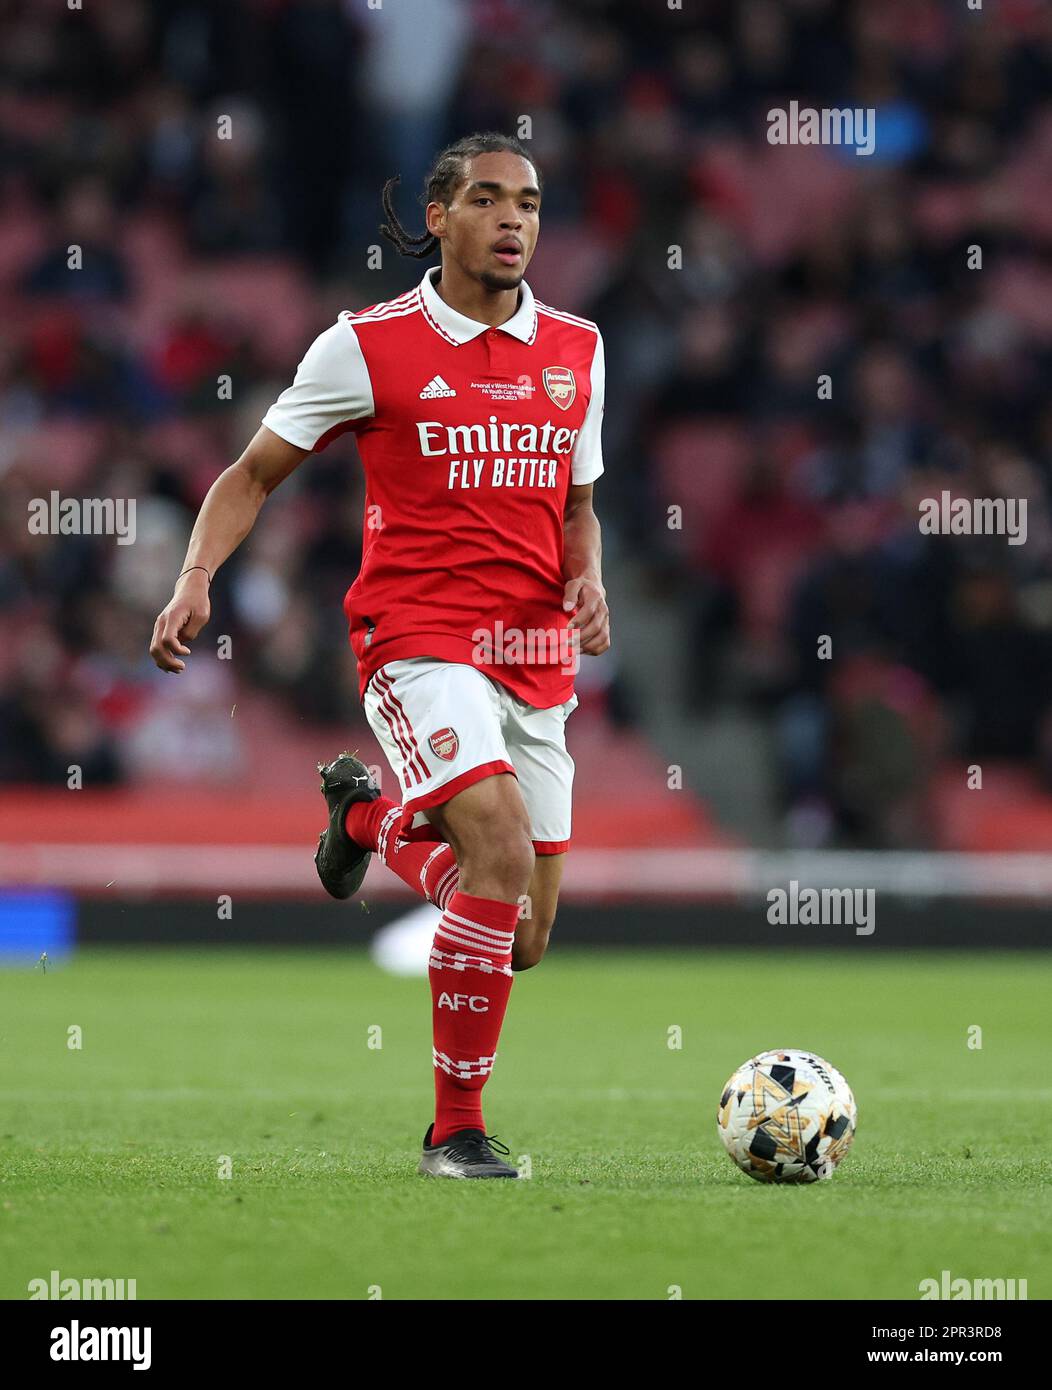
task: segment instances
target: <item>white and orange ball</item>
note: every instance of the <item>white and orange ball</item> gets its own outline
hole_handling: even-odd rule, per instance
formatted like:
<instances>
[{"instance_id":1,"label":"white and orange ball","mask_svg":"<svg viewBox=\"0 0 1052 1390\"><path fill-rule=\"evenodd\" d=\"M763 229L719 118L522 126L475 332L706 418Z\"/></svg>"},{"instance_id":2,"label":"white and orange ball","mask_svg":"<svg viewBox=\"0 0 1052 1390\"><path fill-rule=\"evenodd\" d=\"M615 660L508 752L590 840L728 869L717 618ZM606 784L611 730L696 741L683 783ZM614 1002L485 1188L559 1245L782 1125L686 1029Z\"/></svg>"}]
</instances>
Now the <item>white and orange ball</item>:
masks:
<instances>
[{"instance_id":1,"label":"white and orange ball","mask_svg":"<svg viewBox=\"0 0 1052 1390\"><path fill-rule=\"evenodd\" d=\"M781 1183L807 1183L828 1179L851 1147L857 1121L857 1109L852 1091L842 1074L819 1056L801 1049L778 1049L758 1054L736 1070L722 1091L718 1112L718 1131L728 1154L741 1170L759 1181Z\"/></svg>"}]
</instances>

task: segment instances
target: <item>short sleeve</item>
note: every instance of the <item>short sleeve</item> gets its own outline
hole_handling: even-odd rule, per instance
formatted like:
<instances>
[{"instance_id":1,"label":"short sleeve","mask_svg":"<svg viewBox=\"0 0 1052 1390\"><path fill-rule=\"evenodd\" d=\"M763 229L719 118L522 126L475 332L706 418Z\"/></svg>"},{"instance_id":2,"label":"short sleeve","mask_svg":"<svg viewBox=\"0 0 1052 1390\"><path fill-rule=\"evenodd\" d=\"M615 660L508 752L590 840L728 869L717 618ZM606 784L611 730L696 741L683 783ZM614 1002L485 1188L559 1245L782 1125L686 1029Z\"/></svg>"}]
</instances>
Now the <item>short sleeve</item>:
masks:
<instances>
[{"instance_id":1,"label":"short sleeve","mask_svg":"<svg viewBox=\"0 0 1052 1390\"><path fill-rule=\"evenodd\" d=\"M348 316L342 314L335 324L317 337L298 366L293 384L282 393L263 418L262 423L285 440L302 449L319 452L338 434L352 427L355 422L373 415L375 407L369 372L358 338Z\"/></svg>"},{"instance_id":2,"label":"short sleeve","mask_svg":"<svg viewBox=\"0 0 1052 1390\"><path fill-rule=\"evenodd\" d=\"M578 436L573 454L571 480L574 485L590 483L599 477L604 471L601 440L601 432L605 401L605 357L602 336L597 332L590 376L590 398L583 423Z\"/></svg>"}]
</instances>

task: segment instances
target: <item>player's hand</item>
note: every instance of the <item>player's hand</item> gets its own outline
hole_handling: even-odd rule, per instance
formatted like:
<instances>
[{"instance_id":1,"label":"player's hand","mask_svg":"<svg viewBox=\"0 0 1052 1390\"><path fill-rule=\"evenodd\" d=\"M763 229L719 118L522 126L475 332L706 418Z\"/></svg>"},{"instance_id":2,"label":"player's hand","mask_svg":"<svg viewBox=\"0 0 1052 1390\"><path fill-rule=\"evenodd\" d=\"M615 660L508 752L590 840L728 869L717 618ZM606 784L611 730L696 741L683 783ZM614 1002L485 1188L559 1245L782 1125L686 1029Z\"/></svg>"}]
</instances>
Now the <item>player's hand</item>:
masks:
<instances>
[{"instance_id":1,"label":"player's hand","mask_svg":"<svg viewBox=\"0 0 1052 1390\"><path fill-rule=\"evenodd\" d=\"M192 570L178 580L172 599L156 620L149 652L157 666L164 671L179 673L185 669L185 661L180 658L190 655L190 647L184 644L196 638L210 617L207 574L199 570Z\"/></svg>"},{"instance_id":2,"label":"player's hand","mask_svg":"<svg viewBox=\"0 0 1052 1390\"><path fill-rule=\"evenodd\" d=\"M578 610L569 623L570 629L578 629L581 653L599 656L611 646L609 612L605 597L606 590L597 581L586 578L569 579L565 584L563 606L565 611Z\"/></svg>"}]
</instances>

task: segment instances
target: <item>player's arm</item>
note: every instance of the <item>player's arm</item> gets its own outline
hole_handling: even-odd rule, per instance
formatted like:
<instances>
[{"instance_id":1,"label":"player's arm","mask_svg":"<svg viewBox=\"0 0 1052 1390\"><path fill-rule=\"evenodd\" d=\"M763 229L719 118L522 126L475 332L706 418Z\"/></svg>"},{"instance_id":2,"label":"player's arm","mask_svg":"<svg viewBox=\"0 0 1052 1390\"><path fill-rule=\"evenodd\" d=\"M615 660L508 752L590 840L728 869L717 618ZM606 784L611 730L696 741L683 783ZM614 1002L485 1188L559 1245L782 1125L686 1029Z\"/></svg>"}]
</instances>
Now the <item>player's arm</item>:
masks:
<instances>
[{"instance_id":1,"label":"player's arm","mask_svg":"<svg viewBox=\"0 0 1052 1390\"><path fill-rule=\"evenodd\" d=\"M569 486L564 516L563 575L565 581L563 606L566 611L578 610L568 626L580 630L580 649L584 654L600 655L611 646L609 615L602 578L601 528L592 505L593 483L583 483Z\"/></svg>"},{"instance_id":2,"label":"player's arm","mask_svg":"<svg viewBox=\"0 0 1052 1390\"><path fill-rule=\"evenodd\" d=\"M219 476L206 496L195 523L180 575L176 581L173 597L156 621L149 652L160 669L178 674L186 668L182 658L191 652L186 643L196 638L210 617L208 590L211 577L250 532L267 497L296 468L309 451L291 444L263 425L238 460Z\"/></svg>"},{"instance_id":3,"label":"player's arm","mask_svg":"<svg viewBox=\"0 0 1052 1390\"><path fill-rule=\"evenodd\" d=\"M565 611L577 610L569 625L580 632L580 651L586 654L600 655L610 647L609 615L601 571L601 529L592 505L593 483L604 472L601 442L601 429L605 397L605 357L602 337L597 330L589 377L589 402L575 446L564 514L563 572Z\"/></svg>"},{"instance_id":4,"label":"player's arm","mask_svg":"<svg viewBox=\"0 0 1052 1390\"><path fill-rule=\"evenodd\" d=\"M174 596L156 621L150 652L160 669L177 673L185 669L186 642L195 638L209 619L208 587L210 578L249 533L267 496L291 473L308 453L324 448L331 437L374 413L374 399L367 365L350 318L342 313L336 323L316 337L297 368L295 379L268 411L261 427L241 457L217 479L205 499L195 525Z\"/></svg>"}]
</instances>

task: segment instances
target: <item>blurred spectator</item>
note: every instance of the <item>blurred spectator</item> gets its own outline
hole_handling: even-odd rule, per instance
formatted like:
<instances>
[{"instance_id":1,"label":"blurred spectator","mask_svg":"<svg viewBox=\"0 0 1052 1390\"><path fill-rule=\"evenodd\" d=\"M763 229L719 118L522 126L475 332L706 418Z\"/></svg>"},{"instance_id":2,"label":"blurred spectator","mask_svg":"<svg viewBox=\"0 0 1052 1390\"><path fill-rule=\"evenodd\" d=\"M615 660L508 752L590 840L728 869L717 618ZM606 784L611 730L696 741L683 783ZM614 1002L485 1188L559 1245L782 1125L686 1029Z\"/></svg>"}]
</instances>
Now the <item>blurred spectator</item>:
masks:
<instances>
[{"instance_id":1,"label":"blurred spectator","mask_svg":"<svg viewBox=\"0 0 1052 1390\"><path fill-rule=\"evenodd\" d=\"M78 301L105 300L121 301L128 295L128 274L117 244L114 208L106 185L99 178L85 178L74 183L65 194L56 215L48 249L23 273L22 288L27 295L71 299Z\"/></svg>"}]
</instances>

